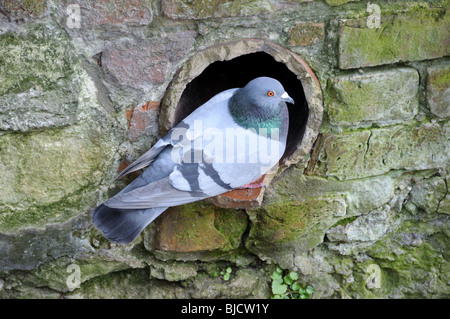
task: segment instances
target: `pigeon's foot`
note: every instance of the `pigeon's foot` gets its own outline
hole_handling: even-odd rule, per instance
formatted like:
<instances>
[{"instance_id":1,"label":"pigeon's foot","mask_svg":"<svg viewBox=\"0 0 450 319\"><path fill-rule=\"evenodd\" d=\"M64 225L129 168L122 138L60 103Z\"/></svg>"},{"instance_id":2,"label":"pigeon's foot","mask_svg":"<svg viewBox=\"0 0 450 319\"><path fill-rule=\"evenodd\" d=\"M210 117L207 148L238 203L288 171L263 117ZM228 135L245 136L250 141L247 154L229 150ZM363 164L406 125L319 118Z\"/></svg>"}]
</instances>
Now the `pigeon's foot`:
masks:
<instances>
[{"instance_id":1,"label":"pigeon's foot","mask_svg":"<svg viewBox=\"0 0 450 319\"><path fill-rule=\"evenodd\" d=\"M244 185L236 189L249 189L260 188L262 187L267 188L267 186L263 183L251 183Z\"/></svg>"}]
</instances>

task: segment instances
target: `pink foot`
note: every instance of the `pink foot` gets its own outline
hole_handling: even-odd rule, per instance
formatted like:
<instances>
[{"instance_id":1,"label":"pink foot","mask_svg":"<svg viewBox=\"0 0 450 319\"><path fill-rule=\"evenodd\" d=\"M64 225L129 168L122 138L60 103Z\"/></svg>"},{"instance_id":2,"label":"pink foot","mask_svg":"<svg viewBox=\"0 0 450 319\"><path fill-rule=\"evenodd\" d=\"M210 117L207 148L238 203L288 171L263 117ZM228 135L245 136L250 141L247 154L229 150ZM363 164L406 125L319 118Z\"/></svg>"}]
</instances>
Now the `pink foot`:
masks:
<instances>
[{"instance_id":1,"label":"pink foot","mask_svg":"<svg viewBox=\"0 0 450 319\"><path fill-rule=\"evenodd\" d=\"M263 187L266 188L266 185L263 183L251 183L244 185L236 189L251 189Z\"/></svg>"}]
</instances>

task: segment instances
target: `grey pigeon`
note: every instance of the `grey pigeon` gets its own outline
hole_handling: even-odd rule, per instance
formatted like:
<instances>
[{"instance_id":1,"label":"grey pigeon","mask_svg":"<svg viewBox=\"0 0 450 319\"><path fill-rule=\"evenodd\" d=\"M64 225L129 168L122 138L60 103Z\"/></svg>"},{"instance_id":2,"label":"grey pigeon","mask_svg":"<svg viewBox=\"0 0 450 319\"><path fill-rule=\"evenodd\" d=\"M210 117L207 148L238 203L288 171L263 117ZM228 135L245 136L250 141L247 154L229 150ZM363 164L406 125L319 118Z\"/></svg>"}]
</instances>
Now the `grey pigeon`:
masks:
<instances>
[{"instance_id":1,"label":"grey pigeon","mask_svg":"<svg viewBox=\"0 0 450 319\"><path fill-rule=\"evenodd\" d=\"M141 175L116 195L94 209L93 214L94 224L110 241L121 244L127 244L133 241L145 227L169 207L188 203L219 195L233 189L250 187L250 183L256 180L277 164L285 151L289 122L288 110L285 102L294 103L278 80L267 77L259 77L251 81L243 88L228 89L216 95L198 108L172 129L149 150L119 174L117 179L129 173L148 167Z\"/></svg>"}]
</instances>

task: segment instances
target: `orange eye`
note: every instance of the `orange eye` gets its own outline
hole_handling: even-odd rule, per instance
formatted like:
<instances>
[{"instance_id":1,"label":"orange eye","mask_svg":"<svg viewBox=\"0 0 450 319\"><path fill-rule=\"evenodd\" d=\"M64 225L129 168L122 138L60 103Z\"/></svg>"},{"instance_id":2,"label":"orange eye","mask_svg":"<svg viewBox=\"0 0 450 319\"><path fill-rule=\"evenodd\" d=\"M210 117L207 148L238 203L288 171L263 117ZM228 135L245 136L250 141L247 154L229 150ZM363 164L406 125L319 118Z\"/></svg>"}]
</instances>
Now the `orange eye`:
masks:
<instances>
[{"instance_id":1,"label":"orange eye","mask_svg":"<svg viewBox=\"0 0 450 319\"><path fill-rule=\"evenodd\" d=\"M268 90L267 95L270 97L274 96L274 92L273 91L269 91Z\"/></svg>"}]
</instances>

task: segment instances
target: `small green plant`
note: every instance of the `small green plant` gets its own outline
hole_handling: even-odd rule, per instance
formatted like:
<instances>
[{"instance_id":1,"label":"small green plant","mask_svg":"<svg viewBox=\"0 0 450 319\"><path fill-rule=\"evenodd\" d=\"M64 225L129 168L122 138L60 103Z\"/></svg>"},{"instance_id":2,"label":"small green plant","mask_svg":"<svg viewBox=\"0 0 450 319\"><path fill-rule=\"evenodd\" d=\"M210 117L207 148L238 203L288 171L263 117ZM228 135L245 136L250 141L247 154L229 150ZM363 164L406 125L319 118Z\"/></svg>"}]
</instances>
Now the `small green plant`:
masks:
<instances>
[{"instance_id":1,"label":"small green plant","mask_svg":"<svg viewBox=\"0 0 450 319\"><path fill-rule=\"evenodd\" d=\"M297 281L299 277L297 273L293 271L289 272L284 270L278 266L277 267L271 276L272 282L272 299L306 299L310 298L314 291L314 289L312 286L308 286L302 285Z\"/></svg>"},{"instance_id":2,"label":"small green plant","mask_svg":"<svg viewBox=\"0 0 450 319\"><path fill-rule=\"evenodd\" d=\"M221 275L222 275L224 280L227 281L230 279L230 274L232 273L232 269L231 267L227 267L225 271L221 271L220 274Z\"/></svg>"}]
</instances>

